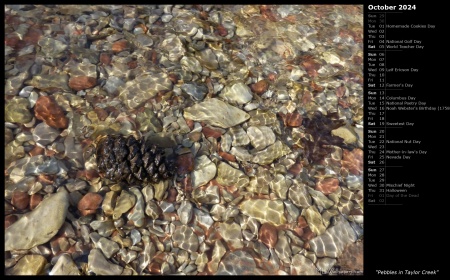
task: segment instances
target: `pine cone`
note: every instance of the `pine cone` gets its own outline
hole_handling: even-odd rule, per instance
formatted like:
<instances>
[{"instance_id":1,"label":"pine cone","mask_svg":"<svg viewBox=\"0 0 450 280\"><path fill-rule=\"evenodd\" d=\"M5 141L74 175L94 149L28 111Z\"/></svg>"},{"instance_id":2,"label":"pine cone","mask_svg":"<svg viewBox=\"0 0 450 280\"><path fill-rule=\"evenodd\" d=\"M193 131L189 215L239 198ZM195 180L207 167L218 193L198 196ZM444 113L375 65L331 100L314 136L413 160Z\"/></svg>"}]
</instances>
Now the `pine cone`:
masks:
<instances>
[{"instance_id":1,"label":"pine cone","mask_svg":"<svg viewBox=\"0 0 450 280\"><path fill-rule=\"evenodd\" d=\"M113 136L109 135L101 138L97 143L96 155L98 168L101 174L107 179L118 182L123 181L133 184L140 182L149 182L156 183L163 179L167 179L174 175L174 168L175 170L174 160L165 156L163 149L149 143L142 139L137 141L132 135L127 138L120 136Z\"/></svg>"}]
</instances>

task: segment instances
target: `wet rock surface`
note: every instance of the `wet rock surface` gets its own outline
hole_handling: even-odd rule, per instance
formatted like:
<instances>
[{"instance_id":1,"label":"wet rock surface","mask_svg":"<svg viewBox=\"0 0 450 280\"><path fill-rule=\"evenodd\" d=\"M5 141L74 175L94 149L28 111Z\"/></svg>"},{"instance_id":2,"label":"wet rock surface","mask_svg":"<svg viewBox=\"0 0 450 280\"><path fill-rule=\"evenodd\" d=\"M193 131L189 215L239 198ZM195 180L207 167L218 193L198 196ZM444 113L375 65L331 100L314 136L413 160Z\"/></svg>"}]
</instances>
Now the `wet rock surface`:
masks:
<instances>
[{"instance_id":1,"label":"wet rock surface","mask_svg":"<svg viewBox=\"0 0 450 280\"><path fill-rule=\"evenodd\" d=\"M52 238L58 231L64 222L67 214L69 203L68 193L63 190L62 191L52 195L43 200L36 209L24 216L5 230L5 250L9 251L12 250L29 249L37 245L43 244ZM21 231L20 235L16 234Z\"/></svg>"},{"instance_id":2,"label":"wet rock surface","mask_svg":"<svg viewBox=\"0 0 450 280\"><path fill-rule=\"evenodd\" d=\"M5 5L5 274L22 275L316 275L340 270L362 271L363 215L363 64L363 7L359 5L129 5ZM131 139L156 145L158 152L148 153L145 147L116 139ZM99 140L109 136L112 140L105 149ZM167 172L166 159L171 159L170 177ZM146 173L159 176L148 180Z\"/></svg>"}]
</instances>

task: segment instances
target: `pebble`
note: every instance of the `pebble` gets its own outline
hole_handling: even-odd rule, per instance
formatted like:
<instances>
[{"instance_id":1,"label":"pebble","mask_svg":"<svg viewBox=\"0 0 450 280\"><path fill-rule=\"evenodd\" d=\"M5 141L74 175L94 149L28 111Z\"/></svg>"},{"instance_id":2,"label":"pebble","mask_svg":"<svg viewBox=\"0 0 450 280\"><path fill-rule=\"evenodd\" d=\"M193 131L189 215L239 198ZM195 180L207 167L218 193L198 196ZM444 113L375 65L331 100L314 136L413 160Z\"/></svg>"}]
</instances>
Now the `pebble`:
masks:
<instances>
[{"instance_id":1,"label":"pebble","mask_svg":"<svg viewBox=\"0 0 450 280\"><path fill-rule=\"evenodd\" d=\"M231 104L237 104L241 105L247 103L252 100L253 95L252 94L248 86L242 83L242 82L238 82L230 86L226 86L223 90L222 92L219 96L223 98L224 100L229 102Z\"/></svg>"},{"instance_id":2,"label":"pebble","mask_svg":"<svg viewBox=\"0 0 450 280\"><path fill-rule=\"evenodd\" d=\"M219 66L216 55L214 53L211 49L207 48L202 50L201 50L196 57L200 62L202 65L211 70L214 70L218 68Z\"/></svg>"},{"instance_id":3,"label":"pebble","mask_svg":"<svg viewBox=\"0 0 450 280\"><path fill-rule=\"evenodd\" d=\"M100 206L100 203L101 205L103 199L101 195L97 193L87 193L78 203L78 209L82 215L82 216L86 216L91 214L95 214Z\"/></svg>"},{"instance_id":4,"label":"pebble","mask_svg":"<svg viewBox=\"0 0 450 280\"><path fill-rule=\"evenodd\" d=\"M308 187L308 191L313 200L315 204L316 205L325 209L328 209L334 205L334 202L326 197L322 192L314 190L315 189L309 188Z\"/></svg>"},{"instance_id":5,"label":"pebble","mask_svg":"<svg viewBox=\"0 0 450 280\"><path fill-rule=\"evenodd\" d=\"M341 220L333 226L327 229L325 233L316 237L309 241L310 247L313 252L315 252L318 257L327 257L336 258L340 256L347 245L351 243L356 241L357 237L354 231L348 222L344 220Z\"/></svg>"},{"instance_id":6,"label":"pebble","mask_svg":"<svg viewBox=\"0 0 450 280\"><path fill-rule=\"evenodd\" d=\"M135 78L134 80L128 81L122 86L120 88L120 92L119 97L130 109L134 109L144 104L147 100L156 96L158 92L163 91L169 91L173 89L173 84L165 73L160 72L158 73L142 73Z\"/></svg>"},{"instance_id":7,"label":"pebble","mask_svg":"<svg viewBox=\"0 0 450 280\"><path fill-rule=\"evenodd\" d=\"M250 126L265 126L273 124L277 122L277 119L276 114L269 110L265 109L257 109L249 112L250 118L248 122L249 127Z\"/></svg>"},{"instance_id":8,"label":"pebble","mask_svg":"<svg viewBox=\"0 0 450 280\"><path fill-rule=\"evenodd\" d=\"M136 197L136 201L133 207L128 214L127 217L136 227L140 227L144 226L145 222L145 206L144 197L139 189L135 187L133 187L129 189L132 194Z\"/></svg>"},{"instance_id":9,"label":"pebble","mask_svg":"<svg viewBox=\"0 0 450 280\"><path fill-rule=\"evenodd\" d=\"M302 208L306 208L312 205L312 200L307 188L304 184L299 184L294 181L294 185L290 187L288 194L288 197L291 202L298 207Z\"/></svg>"},{"instance_id":10,"label":"pebble","mask_svg":"<svg viewBox=\"0 0 450 280\"><path fill-rule=\"evenodd\" d=\"M325 232L326 228L323 223L321 215L317 209L317 207L313 205L307 208L302 212L302 216L304 216L308 224L308 225L312 232L319 236Z\"/></svg>"},{"instance_id":11,"label":"pebble","mask_svg":"<svg viewBox=\"0 0 450 280\"><path fill-rule=\"evenodd\" d=\"M224 162L220 162L218 165L217 171L217 175L216 179L218 183L225 186L229 186L233 185L237 187L239 189L241 189L247 186L249 182L249 178L245 174L245 173L240 170L236 169L232 167L228 164Z\"/></svg>"},{"instance_id":12,"label":"pebble","mask_svg":"<svg viewBox=\"0 0 450 280\"><path fill-rule=\"evenodd\" d=\"M148 200L145 209L145 214L151 218L152 219L158 219L159 215L163 214L162 213L162 211L160 207L154 201L150 200L149 202Z\"/></svg>"},{"instance_id":13,"label":"pebble","mask_svg":"<svg viewBox=\"0 0 450 280\"><path fill-rule=\"evenodd\" d=\"M218 230L220 234L231 250L242 249L244 245L243 242L241 227L237 224L234 222L224 222L219 224L219 228Z\"/></svg>"},{"instance_id":14,"label":"pebble","mask_svg":"<svg viewBox=\"0 0 450 280\"><path fill-rule=\"evenodd\" d=\"M273 162L275 160L291 152L290 148L289 147L278 140L273 144L269 146L265 149L257 152L251 161L258 164L263 165L269 164Z\"/></svg>"},{"instance_id":15,"label":"pebble","mask_svg":"<svg viewBox=\"0 0 450 280\"><path fill-rule=\"evenodd\" d=\"M179 209L178 207L177 213L180 219L180 221L181 223L186 225L192 220L193 214L193 207L191 203L189 201L183 200L180 204Z\"/></svg>"},{"instance_id":16,"label":"pebble","mask_svg":"<svg viewBox=\"0 0 450 280\"><path fill-rule=\"evenodd\" d=\"M29 249L37 245L43 244L51 239L58 231L64 222L67 214L69 203L69 199L67 191L63 190L48 197L41 202L37 208L23 216L15 223L5 230L5 251L25 249ZM20 235L16 234L21 231Z\"/></svg>"},{"instance_id":17,"label":"pebble","mask_svg":"<svg viewBox=\"0 0 450 280\"><path fill-rule=\"evenodd\" d=\"M291 275L320 275L320 274L312 261L300 253L293 256L292 259L291 271Z\"/></svg>"},{"instance_id":18,"label":"pebble","mask_svg":"<svg viewBox=\"0 0 450 280\"><path fill-rule=\"evenodd\" d=\"M56 263L53 267L49 274L50 275L81 275L79 270L69 254L62 254L58 259Z\"/></svg>"},{"instance_id":19,"label":"pebble","mask_svg":"<svg viewBox=\"0 0 450 280\"><path fill-rule=\"evenodd\" d=\"M36 194L32 194L30 198L30 210L34 210L41 202L43 198L41 194L35 193Z\"/></svg>"},{"instance_id":20,"label":"pebble","mask_svg":"<svg viewBox=\"0 0 450 280\"><path fill-rule=\"evenodd\" d=\"M250 254L245 251L241 250L237 250L232 252L229 252L224 256L219 264L218 269L216 275L255 275L256 264L253 258Z\"/></svg>"},{"instance_id":21,"label":"pebble","mask_svg":"<svg viewBox=\"0 0 450 280\"><path fill-rule=\"evenodd\" d=\"M18 220L18 217L15 215L7 215L6 217L5 215L4 226L5 224L5 229L7 228Z\"/></svg>"},{"instance_id":22,"label":"pebble","mask_svg":"<svg viewBox=\"0 0 450 280\"><path fill-rule=\"evenodd\" d=\"M120 266L112 263L108 261L99 249L92 249L89 254L88 259L88 270L93 272L96 275L120 275L124 269Z\"/></svg>"},{"instance_id":23,"label":"pebble","mask_svg":"<svg viewBox=\"0 0 450 280\"><path fill-rule=\"evenodd\" d=\"M280 225L285 223L286 219L284 213L284 203L280 200L254 199L250 199L242 202L239 207L244 214L253 218L254 218L263 224L266 223L271 223L275 225Z\"/></svg>"},{"instance_id":24,"label":"pebble","mask_svg":"<svg viewBox=\"0 0 450 280\"><path fill-rule=\"evenodd\" d=\"M203 188L199 188L195 189L192 193L192 197L198 202L203 204L212 205L216 204L220 202L220 195L218 186L210 186L203 190Z\"/></svg>"},{"instance_id":25,"label":"pebble","mask_svg":"<svg viewBox=\"0 0 450 280\"><path fill-rule=\"evenodd\" d=\"M5 107L5 121L10 122L24 124L29 122L32 120L32 116L28 108L30 105L27 99L20 97L13 97L12 99L6 102Z\"/></svg>"},{"instance_id":26,"label":"pebble","mask_svg":"<svg viewBox=\"0 0 450 280\"><path fill-rule=\"evenodd\" d=\"M184 117L196 121L202 121L208 124L213 126L217 126L223 128L227 128L232 127L245 121L250 118L250 115L241 110L222 101L216 98L212 98L196 104L193 106L189 107L184 110Z\"/></svg>"},{"instance_id":27,"label":"pebble","mask_svg":"<svg viewBox=\"0 0 450 280\"><path fill-rule=\"evenodd\" d=\"M347 169L351 174L356 175L361 175L363 171L363 162L364 164L363 155L363 150L357 148L350 151L346 149L343 149L342 159L341 163L343 167Z\"/></svg>"},{"instance_id":28,"label":"pebble","mask_svg":"<svg viewBox=\"0 0 450 280\"><path fill-rule=\"evenodd\" d=\"M319 258L315 263L318 270L321 274L330 274L331 270L336 263L336 259L332 258L325 257L323 258Z\"/></svg>"},{"instance_id":29,"label":"pebble","mask_svg":"<svg viewBox=\"0 0 450 280\"><path fill-rule=\"evenodd\" d=\"M298 127L302 125L302 119L303 121L302 115L301 115L297 112L292 112L294 113L289 113L285 114L279 113L283 120L285 126L290 127Z\"/></svg>"},{"instance_id":30,"label":"pebble","mask_svg":"<svg viewBox=\"0 0 450 280\"><path fill-rule=\"evenodd\" d=\"M227 133L231 136L232 142L232 146L236 147L237 146L244 146L249 144L250 143L250 139L247 134L245 130L240 126L234 126L229 129Z\"/></svg>"},{"instance_id":31,"label":"pebble","mask_svg":"<svg viewBox=\"0 0 450 280\"><path fill-rule=\"evenodd\" d=\"M172 235L172 239L174 243L174 247L176 247L187 251L191 253L198 251L199 243L197 236L190 227L189 227L185 225L182 225L177 227Z\"/></svg>"},{"instance_id":32,"label":"pebble","mask_svg":"<svg viewBox=\"0 0 450 280\"><path fill-rule=\"evenodd\" d=\"M120 195L117 199L117 200L113 213L113 219L118 219L122 216L121 215L127 212L135 205L136 201L136 196L129 192L125 190L122 190Z\"/></svg>"},{"instance_id":33,"label":"pebble","mask_svg":"<svg viewBox=\"0 0 450 280\"><path fill-rule=\"evenodd\" d=\"M36 118L45 122L49 126L56 129L61 128L67 128L69 122L64 113L62 109L51 96L40 96L37 100L34 109L35 114Z\"/></svg>"},{"instance_id":34,"label":"pebble","mask_svg":"<svg viewBox=\"0 0 450 280\"><path fill-rule=\"evenodd\" d=\"M344 250L342 254L338 259L336 265L340 266L342 270L346 270L361 271L361 273L364 269L364 261L363 246L363 242L357 242L355 243L350 243Z\"/></svg>"},{"instance_id":35,"label":"pebble","mask_svg":"<svg viewBox=\"0 0 450 280\"><path fill-rule=\"evenodd\" d=\"M103 221L95 220L97 221L93 221L89 224L92 229L96 231L97 231L98 234L105 237L109 237L116 229L112 220L107 220Z\"/></svg>"},{"instance_id":36,"label":"pebble","mask_svg":"<svg viewBox=\"0 0 450 280\"><path fill-rule=\"evenodd\" d=\"M117 192L111 191L107 193L106 192L104 199L103 198L102 209L103 211L106 216L112 216L114 212L114 207L116 203L116 200L118 196Z\"/></svg>"},{"instance_id":37,"label":"pebble","mask_svg":"<svg viewBox=\"0 0 450 280\"><path fill-rule=\"evenodd\" d=\"M25 255L19 260L13 268L7 270L5 274L8 275L40 275L44 273L44 270L47 263L47 261L44 256L38 255Z\"/></svg>"},{"instance_id":38,"label":"pebble","mask_svg":"<svg viewBox=\"0 0 450 280\"><path fill-rule=\"evenodd\" d=\"M259 240L270 248L274 248L278 241L278 235L276 227L273 224L269 223L265 223L263 224L262 224L259 230Z\"/></svg>"},{"instance_id":39,"label":"pebble","mask_svg":"<svg viewBox=\"0 0 450 280\"><path fill-rule=\"evenodd\" d=\"M22 210L27 209L30 201L30 197L27 192L15 191L14 191L12 195L11 202L14 206L16 208L20 210Z\"/></svg>"},{"instance_id":40,"label":"pebble","mask_svg":"<svg viewBox=\"0 0 450 280\"><path fill-rule=\"evenodd\" d=\"M196 158L195 161L195 166L194 171L193 171L191 176L192 184L193 188L196 188L207 183L211 180L216 176L217 170L216 166L206 155L202 155L202 156Z\"/></svg>"},{"instance_id":41,"label":"pebble","mask_svg":"<svg viewBox=\"0 0 450 280\"><path fill-rule=\"evenodd\" d=\"M357 139L358 139L356 133L351 128L346 126L341 126L343 127L340 127L331 131L331 134L335 136L337 136L345 140L343 141L348 144L352 144L356 143Z\"/></svg>"},{"instance_id":42,"label":"pebble","mask_svg":"<svg viewBox=\"0 0 450 280\"><path fill-rule=\"evenodd\" d=\"M51 91L55 89L55 88L58 89L62 90L66 92L71 92L71 90L69 86L68 85L69 76L67 74L63 73L58 73L60 74L55 74L49 75L45 74L37 75L33 76L32 80L28 84L43 91Z\"/></svg>"},{"instance_id":43,"label":"pebble","mask_svg":"<svg viewBox=\"0 0 450 280\"><path fill-rule=\"evenodd\" d=\"M250 85L250 87L251 91L259 95L261 95L267 91L269 87L270 84L269 83L267 80L263 79L264 80L261 80L256 83Z\"/></svg>"},{"instance_id":44,"label":"pebble","mask_svg":"<svg viewBox=\"0 0 450 280\"><path fill-rule=\"evenodd\" d=\"M208 90L207 90L206 86L193 83L186 83L181 86L181 89L189 95L193 97L193 99L199 101L203 100L206 95Z\"/></svg>"},{"instance_id":45,"label":"pebble","mask_svg":"<svg viewBox=\"0 0 450 280\"><path fill-rule=\"evenodd\" d=\"M262 150L268 146L274 144L276 139L276 137L273 131L269 127L265 126L250 126L247 130L247 134L250 140L251 144L255 149L259 151Z\"/></svg>"},{"instance_id":46,"label":"pebble","mask_svg":"<svg viewBox=\"0 0 450 280\"><path fill-rule=\"evenodd\" d=\"M101 250L104 256L108 259L110 258L119 251L120 247L119 246L116 242L112 241L111 240L104 237L100 237L98 241L96 243L97 248Z\"/></svg>"},{"instance_id":47,"label":"pebble","mask_svg":"<svg viewBox=\"0 0 450 280\"><path fill-rule=\"evenodd\" d=\"M26 80L30 77L30 73L27 71L19 74L15 76L8 78L5 83L5 94L14 96L18 93L25 80ZM5 51L6 53L6 48Z\"/></svg>"},{"instance_id":48,"label":"pebble","mask_svg":"<svg viewBox=\"0 0 450 280\"><path fill-rule=\"evenodd\" d=\"M74 90L77 91L88 89L93 87L96 86L97 82L97 79L92 77L84 76L77 76L75 77L71 77L69 80L69 87Z\"/></svg>"},{"instance_id":49,"label":"pebble","mask_svg":"<svg viewBox=\"0 0 450 280\"><path fill-rule=\"evenodd\" d=\"M321 180L319 180L316 184L316 189L326 195L336 192L339 187L339 181L337 178L333 178L329 177L331 178L325 178Z\"/></svg>"},{"instance_id":50,"label":"pebble","mask_svg":"<svg viewBox=\"0 0 450 280\"><path fill-rule=\"evenodd\" d=\"M270 188L275 195L279 198L285 200L287 197L287 193L290 186L292 184L290 180L288 182L285 177L286 176L284 176L280 174L275 174L274 179L270 181Z\"/></svg>"}]
</instances>

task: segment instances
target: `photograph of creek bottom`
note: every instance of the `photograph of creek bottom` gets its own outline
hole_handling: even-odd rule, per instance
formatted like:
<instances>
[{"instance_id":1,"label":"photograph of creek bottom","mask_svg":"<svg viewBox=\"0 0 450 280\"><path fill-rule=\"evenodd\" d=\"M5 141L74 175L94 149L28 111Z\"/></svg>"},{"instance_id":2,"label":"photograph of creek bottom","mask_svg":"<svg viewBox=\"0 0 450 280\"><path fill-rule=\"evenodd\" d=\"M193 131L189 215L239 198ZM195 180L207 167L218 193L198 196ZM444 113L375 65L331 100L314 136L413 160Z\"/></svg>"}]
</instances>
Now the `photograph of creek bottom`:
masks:
<instances>
[{"instance_id":1,"label":"photograph of creek bottom","mask_svg":"<svg viewBox=\"0 0 450 280\"><path fill-rule=\"evenodd\" d=\"M363 272L363 5L5 5L5 275L281 275L355 275Z\"/></svg>"}]
</instances>

